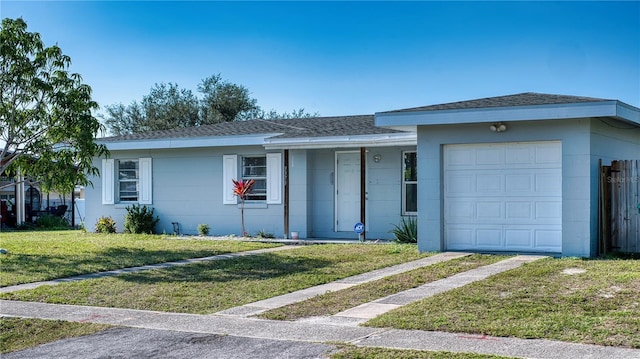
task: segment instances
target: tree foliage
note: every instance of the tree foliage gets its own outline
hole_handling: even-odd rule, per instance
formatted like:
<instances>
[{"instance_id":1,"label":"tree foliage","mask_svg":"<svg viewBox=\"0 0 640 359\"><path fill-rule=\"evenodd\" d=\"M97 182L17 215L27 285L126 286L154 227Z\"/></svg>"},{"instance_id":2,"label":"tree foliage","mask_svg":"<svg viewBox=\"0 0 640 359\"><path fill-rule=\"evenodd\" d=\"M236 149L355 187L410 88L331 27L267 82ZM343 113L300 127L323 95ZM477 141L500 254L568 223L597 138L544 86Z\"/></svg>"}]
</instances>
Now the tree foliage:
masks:
<instances>
[{"instance_id":1,"label":"tree foliage","mask_svg":"<svg viewBox=\"0 0 640 359\"><path fill-rule=\"evenodd\" d=\"M155 84L148 95L144 96L140 103L134 101L128 106L121 104L109 105L105 107L105 112L101 116L112 135L123 135L143 132L196 126L257 118L270 119L310 118L319 114L308 114L303 109L295 110L290 113L278 113L273 110L266 112L257 105L257 100L250 96L250 92L246 87L226 81L218 74L203 79L198 86L199 97L195 95L189 90L179 88L177 84L172 83L164 84Z\"/></svg>"},{"instance_id":2,"label":"tree foliage","mask_svg":"<svg viewBox=\"0 0 640 359\"><path fill-rule=\"evenodd\" d=\"M202 124L208 124L238 120L242 114L258 109L257 100L250 97L249 91L246 87L223 81L219 74L203 79L198 88L199 92L203 94L202 105Z\"/></svg>"},{"instance_id":3,"label":"tree foliage","mask_svg":"<svg viewBox=\"0 0 640 359\"><path fill-rule=\"evenodd\" d=\"M80 74L68 72L72 60L57 46L45 47L38 33L27 32L27 23L20 19L4 18L0 31L0 142L1 150L0 173L11 172L20 167L23 174L41 181L44 190L52 189L61 192L71 192L76 184L89 185L88 175L96 175L99 170L92 165L93 156L103 156L108 153L106 147L95 143L94 138L103 128L91 112L99 106L91 98L91 87L83 83Z\"/></svg>"}]
</instances>

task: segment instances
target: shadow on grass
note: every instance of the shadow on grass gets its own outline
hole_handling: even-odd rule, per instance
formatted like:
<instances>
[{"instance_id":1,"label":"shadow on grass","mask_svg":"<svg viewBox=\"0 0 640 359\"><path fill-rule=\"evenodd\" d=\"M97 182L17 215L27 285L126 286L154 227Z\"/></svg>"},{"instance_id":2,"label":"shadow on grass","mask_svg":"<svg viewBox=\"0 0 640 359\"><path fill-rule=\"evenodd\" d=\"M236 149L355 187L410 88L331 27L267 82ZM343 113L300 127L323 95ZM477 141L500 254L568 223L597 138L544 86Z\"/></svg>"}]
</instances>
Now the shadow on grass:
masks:
<instances>
[{"instance_id":1,"label":"shadow on grass","mask_svg":"<svg viewBox=\"0 0 640 359\"><path fill-rule=\"evenodd\" d=\"M168 262L192 258L198 258L228 253L229 251L207 249L201 250L152 250L124 248L110 248L100 252L83 255L45 255L11 254L5 255L0 262L0 266L3 278L0 283L0 287L10 285L61 278L84 274L158 263Z\"/></svg>"},{"instance_id":2,"label":"shadow on grass","mask_svg":"<svg viewBox=\"0 0 640 359\"><path fill-rule=\"evenodd\" d=\"M248 280L261 280L275 278L295 274L305 273L311 275L320 274L325 267L335 266L335 261L321 259L288 257L268 253L255 256L191 264L167 268L160 270L148 271L128 274L119 276L121 280L143 284L186 282L224 282Z\"/></svg>"},{"instance_id":3,"label":"shadow on grass","mask_svg":"<svg viewBox=\"0 0 640 359\"><path fill-rule=\"evenodd\" d=\"M593 259L606 260L640 260L640 253L631 253L615 252L611 252L595 258Z\"/></svg>"}]
</instances>

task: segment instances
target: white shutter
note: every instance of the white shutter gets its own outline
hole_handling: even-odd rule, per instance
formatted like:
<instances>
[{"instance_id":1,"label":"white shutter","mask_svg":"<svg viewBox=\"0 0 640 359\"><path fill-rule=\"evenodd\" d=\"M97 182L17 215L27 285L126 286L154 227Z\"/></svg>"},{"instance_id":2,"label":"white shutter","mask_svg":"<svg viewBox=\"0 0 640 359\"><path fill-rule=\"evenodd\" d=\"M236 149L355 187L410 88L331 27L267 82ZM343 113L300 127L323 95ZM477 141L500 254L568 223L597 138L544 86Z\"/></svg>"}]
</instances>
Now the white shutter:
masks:
<instances>
[{"instance_id":1,"label":"white shutter","mask_svg":"<svg viewBox=\"0 0 640 359\"><path fill-rule=\"evenodd\" d=\"M139 204L152 204L152 158L139 158L139 196L138 200Z\"/></svg>"},{"instance_id":2,"label":"white shutter","mask_svg":"<svg viewBox=\"0 0 640 359\"><path fill-rule=\"evenodd\" d=\"M102 159L102 169L101 173L102 191L102 204L114 204L114 182L115 178L114 169L114 159Z\"/></svg>"},{"instance_id":3,"label":"white shutter","mask_svg":"<svg viewBox=\"0 0 640 359\"><path fill-rule=\"evenodd\" d=\"M266 158L267 160L267 204L282 204L282 168L281 157L282 157L280 153L268 153Z\"/></svg>"},{"instance_id":4,"label":"white shutter","mask_svg":"<svg viewBox=\"0 0 640 359\"><path fill-rule=\"evenodd\" d=\"M233 185L232 180L237 178L238 174L237 169L237 155L223 155L223 174L222 178L223 182L222 189L223 187L223 204L237 204L237 200L233 193Z\"/></svg>"}]
</instances>

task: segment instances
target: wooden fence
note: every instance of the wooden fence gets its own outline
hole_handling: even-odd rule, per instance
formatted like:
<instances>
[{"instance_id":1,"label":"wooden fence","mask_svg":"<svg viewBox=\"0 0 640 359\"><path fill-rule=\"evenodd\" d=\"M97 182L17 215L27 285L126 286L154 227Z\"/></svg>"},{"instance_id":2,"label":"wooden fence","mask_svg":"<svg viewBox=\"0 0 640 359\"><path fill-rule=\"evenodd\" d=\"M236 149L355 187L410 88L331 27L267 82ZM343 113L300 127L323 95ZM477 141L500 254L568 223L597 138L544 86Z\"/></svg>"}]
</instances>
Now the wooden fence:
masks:
<instances>
[{"instance_id":1,"label":"wooden fence","mask_svg":"<svg viewBox=\"0 0 640 359\"><path fill-rule=\"evenodd\" d=\"M600 162L599 203L599 220L600 236L599 247L600 253L614 252L640 253L640 160L622 160L620 161L612 161L611 166L604 166Z\"/></svg>"}]
</instances>

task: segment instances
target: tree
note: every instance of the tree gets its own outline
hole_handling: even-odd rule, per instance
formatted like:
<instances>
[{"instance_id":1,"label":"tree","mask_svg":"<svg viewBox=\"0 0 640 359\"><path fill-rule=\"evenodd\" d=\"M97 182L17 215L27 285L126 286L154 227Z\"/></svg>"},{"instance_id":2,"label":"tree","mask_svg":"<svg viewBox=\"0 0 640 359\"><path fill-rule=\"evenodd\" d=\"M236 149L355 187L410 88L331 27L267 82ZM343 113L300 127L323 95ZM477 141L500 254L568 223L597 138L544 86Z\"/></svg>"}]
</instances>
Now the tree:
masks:
<instances>
[{"instance_id":1,"label":"tree","mask_svg":"<svg viewBox=\"0 0 640 359\"><path fill-rule=\"evenodd\" d=\"M208 124L238 120L242 114L258 109L257 100L250 97L248 89L243 86L230 83L221 79L220 74L203 79L198 87L198 91L203 94L202 105L202 124Z\"/></svg>"},{"instance_id":2,"label":"tree","mask_svg":"<svg viewBox=\"0 0 640 359\"><path fill-rule=\"evenodd\" d=\"M138 132L147 125L143 107L137 102L133 101L130 105L126 106L122 104L109 105L105 107L106 115L100 115L105 120L105 124L110 130L113 135L124 135Z\"/></svg>"},{"instance_id":3,"label":"tree","mask_svg":"<svg viewBox=\"0 0 640 359\"><path fill-rule=\"evenodd\" d=\"M20 18L15 20L5 17L0 30L0 142L1 150L0 173L11 172L20 168L23 175L41 180L45 191L52 189L61 192L71 192L76 184L86 185L90 183L88 175L98 175L98 169L91 163L94 157L108 155L107 147L95 143L94 138L104 128L91 112L99 106L91 98L91 87L82 83L82 77L76 73L69 73L70 57L63 54L58 46L45 47L38 33L28 32L26 23Z\"/></svg>"},{"instance_id":4,"label":"tree","mask_svg":"<svg viewBox=\"0 0 640 359\"><path fill-rule=\"evenodd\" d=\"M177 84L155 84L148 95L144 96L141 103L133 102L127 106L120 104L105 106L105 112L100 116L113 135L123 135L151 131L196 126L231 121L235 121L259 118L264 119L282 119L318 117L319 113L311 114L307 113L302 109L295 110L290 113L279 113L274 110L266 112L257 105L257 100L250 97L250 92L246 87L225 81L219 74L204 78L198 86L198 91L202 97L198 98L191 91L179 88Z\"/></svg>"},{"instance_id":5,"label":"tree","mask_svg":"<svg viewBox=\"0 0 640 359\"><path fill-rule=\"evenodd\" d=\"M156 84L151 90L150 94L144 97L142 101L142 107L146 116L146 123L142 126L141 130L165 130L174 128L191 127L200 124L199 113L199 105L198 100L191 91L184 89L180 89L177 84L170 83L168 84Z\"/></svg>"},{"instance_id":6,"label":"tree","mask_svg":"<svg viewBox=\"0 0 640 359\"><path fill-rule=\"evenodd\" d=\"M285 119L298 119L318 117L321 115L317 112L312 114L307 112L302 108L288 112L279 113L273 109L267 112L259 108L254 111L250 112L245 115L243 114L244 119L254 119L256 118L268 120Z\"/></svg>"}]
</instances>

